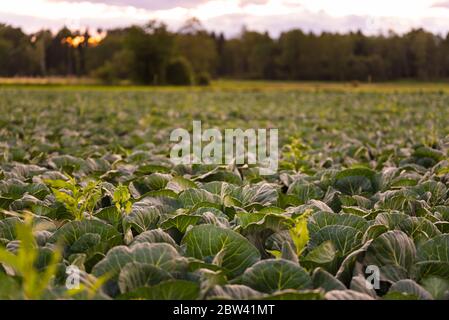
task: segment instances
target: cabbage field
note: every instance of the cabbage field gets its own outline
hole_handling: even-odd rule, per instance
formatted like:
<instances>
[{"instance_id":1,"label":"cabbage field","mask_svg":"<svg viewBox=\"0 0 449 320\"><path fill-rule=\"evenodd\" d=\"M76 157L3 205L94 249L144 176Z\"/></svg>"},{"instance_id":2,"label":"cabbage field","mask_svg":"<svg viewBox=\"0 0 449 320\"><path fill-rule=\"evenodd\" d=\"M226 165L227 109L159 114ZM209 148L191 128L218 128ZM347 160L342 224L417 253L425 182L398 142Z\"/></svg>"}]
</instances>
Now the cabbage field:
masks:
<instances>
[{"instance_id":1,"label":"cabbage field","mask_svg":"<svg viewBox=\"0 0 449 320\"><path fill-rule=\"evenodd\" d=\"M289 88L273 90L220 88L184 89L29 87L0 87L0 299L329 299L449 299L449 138L449 94L439 91L412 91L304 90ZM205 127L232 128L279 128L280 163L276 175L260 176L256 166L173 165L170 161L170 132L176 128L192 129L192 120L201 120Z\"/></svg>"}]
</instances>

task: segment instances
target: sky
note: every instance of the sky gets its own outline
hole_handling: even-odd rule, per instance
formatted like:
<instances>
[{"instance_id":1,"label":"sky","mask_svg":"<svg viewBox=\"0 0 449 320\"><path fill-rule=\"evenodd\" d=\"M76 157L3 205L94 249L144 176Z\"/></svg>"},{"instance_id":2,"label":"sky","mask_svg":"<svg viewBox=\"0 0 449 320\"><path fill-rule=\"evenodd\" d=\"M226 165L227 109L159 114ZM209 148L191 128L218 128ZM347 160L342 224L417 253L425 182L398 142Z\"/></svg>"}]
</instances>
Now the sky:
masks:
<instances>
[{"instance_id":1,"label":"sky","mask_svg":"<svg viewBox=\"0 0 449 320\"><path fill-rule=\"evenodd\" d=\"M318 33L323 31L344 32L361 30L367 34L387 33L390 29L400 34L415 28L422 27L429 31L443 35L449 32L449 0L242 0L0 0L0 22L23 28L26 32L33 32L45 28L55 31L64 26L75 29L83 29L88 28L92 31L98 28L106 29L134 24L142 24L152 19L164 21L175 32L188 18L197 17L207 29L225 33L228 36L236 36L245 25L249 30L267 31L273 36L278 36L282 31L297 28Z\"/></svg>"}]
</instances>

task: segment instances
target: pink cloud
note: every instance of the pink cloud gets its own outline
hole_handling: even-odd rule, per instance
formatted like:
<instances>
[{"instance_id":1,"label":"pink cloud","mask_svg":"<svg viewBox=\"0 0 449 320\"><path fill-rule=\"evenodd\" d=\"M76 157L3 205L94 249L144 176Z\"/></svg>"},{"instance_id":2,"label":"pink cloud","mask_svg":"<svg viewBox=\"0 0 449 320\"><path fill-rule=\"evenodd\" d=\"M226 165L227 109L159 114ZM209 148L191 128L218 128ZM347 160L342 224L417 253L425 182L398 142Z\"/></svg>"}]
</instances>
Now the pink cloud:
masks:
<instances>
[{"instance_id":1,"label":"pink cloud","mask_svg":"<svg viewBox=\"0 0 449 320\"><path fill-rule=\"evenodd\" d=\"M100 3L109 5L122 6L132 6L138 8L152 10L161 10L173 8L178 7L190 8L208 1L206 0L149 0L151 1L145 0L48 0L51 2L83 2Z\"/></svg>"}]
</instances>

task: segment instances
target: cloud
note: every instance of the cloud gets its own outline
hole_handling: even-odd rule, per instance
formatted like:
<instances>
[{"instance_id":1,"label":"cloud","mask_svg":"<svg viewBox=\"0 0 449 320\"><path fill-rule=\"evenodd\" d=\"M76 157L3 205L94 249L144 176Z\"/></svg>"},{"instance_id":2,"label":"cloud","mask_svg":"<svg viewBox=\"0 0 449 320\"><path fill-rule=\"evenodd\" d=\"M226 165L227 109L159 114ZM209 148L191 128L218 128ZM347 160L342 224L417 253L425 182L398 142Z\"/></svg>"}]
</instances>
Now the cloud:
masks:
<instances>
[{"instance_id":1,"label":"cloud","mask_svg":"<svg viewBox=\"0 0 449 320\"><path fill-rule=\"evenodd\" d=\"M82 2L99 3L108 5L121 6L132 6L138 8L150 10L161 10L174 8L176 7L191 8L201 4L207 2L207 0L48 0L51 2L67 2L78 3Z\"/></svg>"},{"instance_id":2,"label":"cloud","mask_svg":"<svg viewBox=\"0 0 449 320\"><path fill-rule=\"evenodd\" d=\"M142 24L152 19L160 20L168 24L170 30L178 30L186 20L192 17L198 17L205 27L211 30L224 32L228 36L237 35L244 24L249 30L267 31L273 36L278 36L281 32L294 28L300 28L307 32L311 31L317 33L324 31L337 32L344 32L361 30L368 34L373 34L393 30L398 33L404 33L413 28L422 27L435 33L445 33L449 31L449 11L441 7L447 5L449 9L449 0L432 1L428 0L417 0L407 7L403 6L405 0L396 0L390 5L391 0L376 0L383 5L376 7L372 2L361 5L360 0L343 0L337 3L333 0L165 0L29 0L1 2L0 7L0 21L24 28L28 33L44 28L49 28L55 31L65 25L73 29L88 27L92 29L101 28L105 29L126 26L132 24Z\"/></svg>"},{"instance_id":3,"label":"cloud","mask_svg":"<svg viewBox=\"0 0 449 320\"><path fill-rule=\"evenodd\" d=\"M366 34L387 34L391 30L399 34L407 32L414 28L419 28L423 27L427 30L435 33L446 34L449 30L446 17L426 17L418 19L391 17L375 17L368 15L357 15L333 16L324 11L314 12L306 10L303 10L289 14L265 16L257 16L246 14L238 14L226 15L202 21L206 28L223 32L229 36L237 36L245 25L250 30L262 32L267 31L272 37L278 37L282 32L294 29L300 29L306 32L312 32L318 34L324 32L337 32L341 33L354 32L360 30Z\"/></svg>"},{"instance_id":4,"label":"cloud","mask_svg":"<svg viewBox=\"0 0 449 320\"><path fill-rule=\"evenodd\" d=\"M3 13L0 12L0 23L5 23L17 27L24 27L25 31L33 31L38 30L43 28L54 29L61 27L60 21L58 21L43 19L36 17L31 17L17 14Z\"/></svg>"},{"instance_id":5,"label":"cloud","mask_svg":"<svg viewBox=\"0 0 449 320\"><path fill-rule=\"evenodd\" d=\"M301 13L296 13L260 17L242 14L225 15L202 22L207 28L222 31L229 35L234 36L239 34L244 26L251 30L262 32L267 31L271 36L278 37L282 32L294 29L301 29L306 32L320 33L324 31L343 32L362 30L367 30L368 26L372 25L371 17L359 16L333 17L324 12L313 13L313 12L304 11Z\"/></svg>"},{"instance_id":6,"label":"cloud","mask_svg":"<svg viewBox=\"0 0 449 320\"><path fill-rule=\"evenodd\" d=\"M263 5L268 3L270 1L268 0L240 0L239 2L241 6L250 5L252 4L257 5Z\"/></svg>"},{"instance_id":7,"label":"cloud","mask_svg":"<svg viewBox=\"0 0 449 320\"><path fill-rule=\"evenodd\" d=\"M431 7L434 8L440 8L449 9L449 1L445 1L441 2L438 2L432 5Z\"/></svg>"}]
</instances>

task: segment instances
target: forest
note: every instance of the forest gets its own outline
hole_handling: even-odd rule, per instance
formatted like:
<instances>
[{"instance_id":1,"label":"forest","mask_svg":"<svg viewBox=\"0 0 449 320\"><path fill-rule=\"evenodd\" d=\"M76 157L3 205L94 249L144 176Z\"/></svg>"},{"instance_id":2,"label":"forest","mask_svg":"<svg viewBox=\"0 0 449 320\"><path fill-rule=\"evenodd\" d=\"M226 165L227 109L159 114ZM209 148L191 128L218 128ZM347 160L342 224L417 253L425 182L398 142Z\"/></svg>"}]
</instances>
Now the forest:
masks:
<instances>
[{"instance_id":1,"label":"forest","mask_svg":"<svg viewBox=\"0 0 449 320\"><path fill-rule=\"evenodd\" d=\"M55 33L45 29L31 35L10 25L0 24L0 77L30 76L35 77L62 76L93 77L108 83L123 81L140 84L207 84L211 78L281 80L363 81L374 82L408 79L424 81L448 79L449 75L449 35L443 36L430 33L423 29L416 29L400 35L391 31L386 35L368 36L359 31L345 34L324 32L320 34L307 33L299 29L294 29L281 33L276 39L267 32L261 33L243 27L239 35L235 37L227 37L222 33L206 30L198 19L189 19L180 30L172 31L161 21L151 21L142 26L136 25L108 30L82 31L71 30L65 27Z\"/></svg>"}]
</instances>

